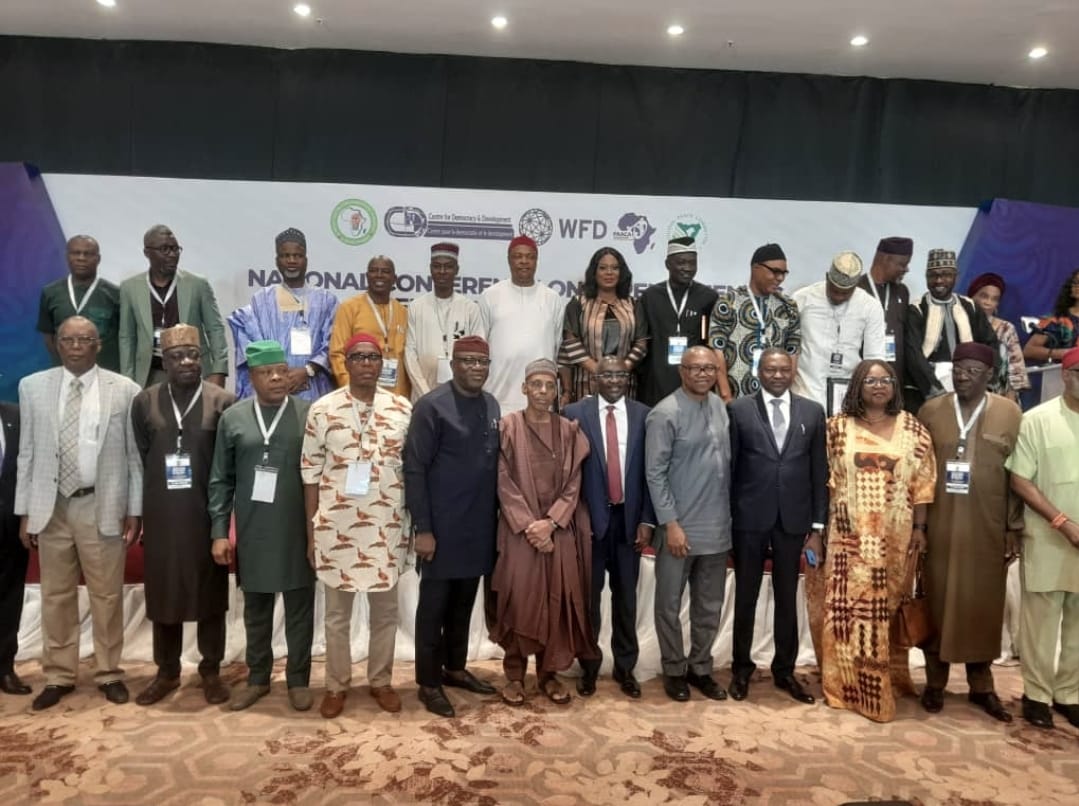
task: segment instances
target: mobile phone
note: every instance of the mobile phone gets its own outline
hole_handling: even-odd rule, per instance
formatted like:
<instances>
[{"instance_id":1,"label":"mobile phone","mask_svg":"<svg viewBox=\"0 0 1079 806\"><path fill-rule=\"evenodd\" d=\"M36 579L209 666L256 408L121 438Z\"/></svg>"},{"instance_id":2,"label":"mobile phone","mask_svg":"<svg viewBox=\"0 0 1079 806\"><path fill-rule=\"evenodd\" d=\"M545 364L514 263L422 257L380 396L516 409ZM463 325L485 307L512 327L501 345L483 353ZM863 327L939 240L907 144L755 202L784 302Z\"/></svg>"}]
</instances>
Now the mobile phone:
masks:
<instances>
[{"instance_id":1,"label":"mobile phone","mask_svg":"<svg viewBox=\"0 0 1079 806\"><path fill-rule=\"evenodd\" d=\"M805 553L806 560L810 567L817 568L817 557L815 553L812 549L805 549L804 553Z\"/></svg>"}]
</instances>

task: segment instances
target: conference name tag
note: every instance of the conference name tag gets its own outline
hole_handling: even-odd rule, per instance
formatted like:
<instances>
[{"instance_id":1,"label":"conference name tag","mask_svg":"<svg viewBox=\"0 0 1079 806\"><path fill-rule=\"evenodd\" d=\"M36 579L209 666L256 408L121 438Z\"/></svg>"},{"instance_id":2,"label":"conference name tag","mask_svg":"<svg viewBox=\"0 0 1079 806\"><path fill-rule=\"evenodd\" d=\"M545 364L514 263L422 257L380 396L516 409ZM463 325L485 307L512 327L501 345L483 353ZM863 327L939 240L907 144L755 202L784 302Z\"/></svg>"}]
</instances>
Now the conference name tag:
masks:
<instances>
[{"instance_id":1,"label":"conference name tag","mask_svg":"<svg viewBox=\"0 0 1079 806\"><path fill-rule=\"evenodd\" d=\"M162 328L158 327L153 330L153 350L155 354L161 355L161 350L160 343Z\"/></svg>"},{"instance_id":2,"label":"conference name tag","mask_svg":"<svg viewBox=\"0 0 1079 806\"><path fill-rule=\"evenodd\" d=\"M182 490L191 489L193 480L190 454L176 453L165 455L165 474L167 490Z\"/></svg>"},{"instance_id":3,"label":"conference name tag","mask_svg":"<svg viewBox=\"0 0 1079 806\"><path fill-rule=\"evenodd\" d=\"M439 357L438 360L436 380L439 384L449 381L452 377L452 370L450 366L450 359L445 357Z\"/></svg>"},{"instance_id":4,"label":"conference name tag","mask_svg":"<svg viewBox=\"0 0 1079 806\"><path fill-rule=\"evenodd\" d=\"M346 477L345 494L349 496L358 497L366 496L369 492L372 468L371 463L367 461L354 461L349 463Z\"/></svg>"},{"instance_id":5,"label":"conference name tag","mask_svg":"<svg viewBox=\"0 0 1079 806\"><path fill-rule=\"evenodd\" d=\"M843 353L839 352L832 352L830 355L830 369L833 371L838 371L842 370L843 364Z\"/></svg>"},{"instance_id":6,"label":"conference name tag","mask_svg":"<svg viewBox=\"0 0 1079 806\"><path fill-rule=\"evenodd\" d=\"M946 492L952 494L969 495L971 477L970 462L956 460L946 462Z\"/></svg>"},{"instance_id":7,"label":"conference name tag","mask_svg":"<svg viewBox=\"0 0 1079 806\"><path fill-rule=\"evenodd\" d=\"M397 385L398 371L398 359L383 358L381 370L378 383L383 387L392 388Z\"/></svg>"},{"instance_id":8,"label":"conference name tag","mask_svg":"<svg viewBox=\"0 0 1079 806\"><path fill-rule=\"evenodd\" d=\"M311 333L309 329L304 327L295 327L290 329L290 353L295 356L309 356L312 352L312 346Z\"/></svg>"},{"instance_id":9,"label":"conference name tag","mask_svg":"<svg viewBox=\"0 0 1079 806\"><path fill-rule=\"evenodd\" d=\"M256 466L251 499L254 502L273 504L275 499L276 484L278 473L278 468L266 466Z\"/></svg>"},{"instance_id":10,"label":"conference name tag","mask_svg":"<svg viewBox=\"0 0 1079 806\"><path fill-rule=\"evenodd\" d=\"M895 335L890 333L885 335L884 347L885 359L889 362L894 362L896 359L896 340Z\"/></svg>"},{"instance_id":11,"label":"conference name tag","mask_svg":"<svg viewBox=\"0 0 1079 806\"><path fill-rule=\"evenodd\" d=\"M688 337L680 336L671 336L668 342L667 361L668 365L680 365L682 356L688 348Z\"/></svg>"}]
</instances>

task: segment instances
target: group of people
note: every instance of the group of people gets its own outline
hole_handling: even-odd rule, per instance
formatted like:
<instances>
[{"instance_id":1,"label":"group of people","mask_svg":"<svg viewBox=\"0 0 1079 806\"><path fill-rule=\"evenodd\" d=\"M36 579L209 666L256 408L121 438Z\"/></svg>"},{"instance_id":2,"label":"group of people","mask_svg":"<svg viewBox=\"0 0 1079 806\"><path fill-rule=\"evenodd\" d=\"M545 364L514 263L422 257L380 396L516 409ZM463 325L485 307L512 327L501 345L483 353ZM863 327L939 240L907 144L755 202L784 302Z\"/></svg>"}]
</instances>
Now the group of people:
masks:
<instances>
[{"instance_id":1,"label":"group of people","mask_svg":"<svg viewBox=\"0 0 1079 806\"><path fill-rule=\"evenodd\" d=\"M905 647L891 636L894 616L922 556L936 634L928 645L923 707L940 711L950 662L966 662L972 701L1000 720L1012 718L994 691L989 663L998 653L1006 568L1023 544L1023 716L1038 726L1052 725L1051 707L1079 724L1079 524L1079 481L1067 460L1079 434L1079 353L1064 341L1079 312L1079 289L1026 346L1064 365L1065 394L1023 416L1013 401L1025 380L1014 327L989 317L1005 288L1002 277L976 279L973 300L955 293L955 253L930 250L926 294L916 302L902 282L914 248L910 238L883 238L867 273L855 252L837 254L822 280L786 296L780 289L790 272L781 246L767 243L752 254L748 284L719 292L696 281L698 249L690 237L668 242L666 279L631 300L632 275L618 250L603 247L591 257L579 295L567 304L536 280L538 246L524 235L508 244L509 277L472 302L455 291L460 248L443 242L431 249L432 291L405 306L393 299L395 265L383 256L369 261L365 292L345 301L306 285L306 238L293 228L276 237L280 279L227 318L236 347L235 394L224 390L228 361L224 325L209 283L177 268L182 250L170 229L156 225L143 239L149 269L116 287L97 275L98 243L83 235L68 241L69 277L43 289L39 328L60 365L22 380L19 407L4 408L4 486L14 504L5 523L41 560L44 687L32 707L49 708L74 689L78 657L77 579L86 579L93 622L97 684L111 702L129 699L119 668L125 547L141 537L157 675L135 700L149 706L179 687L182 623L196 621L205 700L246 709L270 691L272 616L276 593L284 599L288 698L296 710L309 709L315 580L325 587L326 690L319 709L329 719L342 713L351 684L351 619L355 593L366 593L370 615L367 673L371 695L388 712L402 708L391 682L398 618L397 581L414 555L420 576L415 636L418 697L432 714L454 715L445 686L494 695L497 688L466 670L470 616L482 580L488 632L504 651L503 701L522 704L529 658L534 655L538 691L557 704L571 699L558 673L579 662L578 694L593 695L603 658L599 645L601 590L611 588L613 678L627 696L638 697L637 584L642 553L655 556L654 619L668 697L726 699L712 661L730 561L736 581L731 698L745 699L753 678L754 615L765 565L770 562L775 603L773 684L803 703L815 700L796 676L798 578L803 573L826 702L883 721L894 717L896 695L913 692ZM243 592L248 681L233 693L221 682L230 565ZM12 667L19 616L11 593L25 549L7 579L0 690L30 694ZM683 642L682 598L689 586L689 648Z\"/></svg>"}]
</instances>

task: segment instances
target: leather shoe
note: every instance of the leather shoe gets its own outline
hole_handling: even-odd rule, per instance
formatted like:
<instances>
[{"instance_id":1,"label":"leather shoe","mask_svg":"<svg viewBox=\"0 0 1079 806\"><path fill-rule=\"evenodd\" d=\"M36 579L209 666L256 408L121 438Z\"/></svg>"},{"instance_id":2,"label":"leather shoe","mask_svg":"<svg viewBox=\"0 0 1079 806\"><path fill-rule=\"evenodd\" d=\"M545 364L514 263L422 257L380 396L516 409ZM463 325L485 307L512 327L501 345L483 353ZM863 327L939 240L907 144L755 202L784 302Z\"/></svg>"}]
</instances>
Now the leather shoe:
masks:
<instances>
[{"instance_id":1,"label":"leather shoe","mask_svg":"<svg viewBox=\"0 0 1079 806\"><path fill-rule=\"evenodd\" d=\"M595 694L596 690L596 685L597 675L586 670L577 680L576 685L576 689L579 695L583 697L589 697Z\"/></svg>"},{"instance_id":2,"label":"leather shoe","mask_svg":"<svg viewBox=\"0 0 1079 806\"><path fill-rule=\"evenodd\" d=\"M313 696L309 687L305 686L288 687L287 694L290 705L294 711L302 712L310 710L313 704Z\"/></svg>"},{"instance_id":3,"label":"leather shoe","mask_svg":"<svg viewBox=\"0 0 1079 806\"><path fill-rule=\"evenodd\" d=\"M425 705L427 711L434 714L442 717L451 718L455 717L455 710L452 704L445 695L442 687L434 687L420 686L418 692L418 697L421 703Z\"/></svg>"},{"instance_id":4,"label":"leather shoe","mask_svg":"<svg viewBox=\"0 0 1079 806\"><path fill-rule=\"evenodd\" d=\"M1036 701L1030 699L1024 694L1021 701L1022 713L1023 718L1032 725L1039 728L1048 729L1054 728L1051 710L1047 704Z\"/></svg>"},{"instance_id":5,"label":"leather shoe","mask_svg":"<svg viewBox=\"0 0 1079 806\"><path fill-rule=\"evenodd\" d=\"M616 668L614 668L612 676L615 682L619 683L621 691L627 696L634 699L639 699L641 696L641 688L632 671L624 672Z\"/></svg>"},{"instance_id":6,"label":"leather shoe","mask_svg":"<svg viewBox=\"0 0 1079 806\"><path fill-rule=\"evenodd\" d=\"M396 713L401 710L402 704L399 696L392 686L371 687L370 692L371 696L375 699L381 709L390 713Z\"/></svg>"},{"instance_id":7,"label":"leather shoe","mask_svg":"<svg viewBox=\"0 0 1079 806\"><path fill-rule=\"evenodd\" d=\"M728 693L734 700L739 701L745 700L748 694L749 681L747 677L735 676L732 679L728 689Z\"/></svg>"},{"instance_id":8,"label":"leather shoe","mask_svg":"<svg viewBox=\"0 0 1079 806\"><path fill-rule=\"evenodd\" d=\"M968 700L972 703L978 705L988 714L999 721L1007 723L1011 722L1013 718L1011 714L1003 705L995 692L990 691L985 693L973 692L968 692Z\"/></svg>"},{"instance_id":9,"label":"leather shoe","mask_svg":"<svg viewBox=\"0 0 1079 806\"><path fill-rule=\"evenodd\" d=\"M270 685L266 684L259 685L249 683L239 691L238 695L231 697L229 709L235 711L245 710L253 705L260 699L268 694L270 690Z\"/></svg>"},{"instance_id":10,"label":"leather shoe","mask_svg":"<svg viewBox=\"0 0 1079 806\"><path fill-rule=\"evenodd\" d=\"M815 698L805 690L799 681L792 674L785 677L776 679L775 684L776 688L787 691L793 699L804 704L810 705L815 703Z\"/></svg>"},{"instance_id":11,"label":"leather shoe","mask_svg":"<svg viewBox=\"0 0 1079 806\"><path fill-rule=\"evenodd\" d=\"M179 678L167 678L159 676L154 677L152 681L137 695L135 701L137 705L144 706L148 706L157 703L171 692L179 688L180 684Z\"/></svg>"},{"instance_id":12,"label":"leather shoe","mask_svg":"<svg viewBox=\"0 0 1079 806\"><path fill-rule=\"evenodd\" d=\"M32 688L24 683L14 671L12 671L0 676L0 690L8 694L15 695L28 695L32 692Z\"/></svg>"},{"instance_id":13,"label":"leather shoe","mask_svg":"<svg viewBox=\"0 0 1079 806\"><path fill-rule=\"evenodd\" d=\"M335 692L327 691L324 696L320 705L320 713L323 718L330 719L336 718L342 713L347 696L347 692L343 691L339 692Z\"/></svg>"},{"instance_id":14,"label":"leather shoe","mask_svg":"<svg viewBox=\"0 0 1079 806\"><path fill-rule=\"evenodd\" d=\"M722 701L727 699L727 693L709 674L701 675L690 672L686 674L686 682L696 688L703 694L710 699Z\"/></svg>"},{"instance_id":15,"label":"leather shoe","mask_svg":"<svg viewBox=\"0 0 1079 806\"><path fill-rule=\"evenodd\" d=\"M680 702L684 702L690 700L690 693L685 676L669 676L665 675L663 679L663 685L665 693L673 700Z\"/></svg>"},{"instance_id":16,"label":"leather shoe","mask_svg":"<svg viewBox=\"0 0 1079 806\"><path fill-rule=\"evenodd\" d=\"M33 710L38 711L46 709L55 705L65 696L75 691L75 685L46 685L42 691L33 701L31 706Z\"/></svg>"},{"instance_id":17,"label":"leather shoe","mask_svg":"<svg viewBox=\"0 0 1079 806\"><path fill-rule=\"evenodd\" d=\"M129 692L125 684L119 680L115 680L98 686L98 689L103 692L107 700L114 704L126 704L129 700Z\"/></svg>"},{"instance_id":18,"label":"leather shoe","mask_svg":"<svg viewBox=\"0 0 1079 806\"><path fill-rule=\"evenodd\" d=\"M938 713L943 709L944 699L944 692L942 688L931 687L927 685L923 690L920 700L922 706L928 713Z\"/></svg>"},{"instance_id":19,"label":"leather shoe","mask_svg":"<svg viewBox=\"0 0 1079 806\"><path fill-rule=\"evenodd\" d=\"M1063 715L1072 726L1079 728L1079 705L1075 704L1062 704L1054 701L1052 705L1052 709Z\"/></svg>"},{"instance_id":20,"label":"leather shoe","mask_svg":"<svg viewBox=\"0 0 1079 806\"><path fill-rule=\"evenodd\" d=\"M202 682L203 693L205 701L211 705L223 704L230 699L230 690L222 681L219 674L213 673L203 675Z\"/></svg>"},{"instance_id":21,"label":"leather shoe","mask_svg":"<svg viewBox=\"0 0 1079 806\"><path fill-rule=\"evenodd\" d=\"M447 670L442 670L442 686L461 688L477 694L492 695L497 693L497 689L489 683L478 678L467 670L462 670L451 672Z\"/></svg>"}]
</instances>

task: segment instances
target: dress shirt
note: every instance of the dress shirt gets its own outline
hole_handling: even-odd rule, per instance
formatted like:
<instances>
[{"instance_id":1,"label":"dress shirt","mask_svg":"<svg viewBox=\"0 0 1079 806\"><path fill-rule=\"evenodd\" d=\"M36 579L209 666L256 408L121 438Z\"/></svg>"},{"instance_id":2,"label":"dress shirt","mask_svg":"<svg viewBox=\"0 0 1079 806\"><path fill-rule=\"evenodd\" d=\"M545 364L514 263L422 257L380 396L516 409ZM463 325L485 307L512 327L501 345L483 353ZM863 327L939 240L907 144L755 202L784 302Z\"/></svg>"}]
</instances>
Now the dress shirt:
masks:
<instances>
[{"instance_id":1,"label":"dress shirt","mask_svg":"<svg viewBox=\"0 0 1079 806\"><path fill-rule=\"evenodd\" d=\"M606 453L607 437L607 406L614 405L614 415L617 432L620 471L623 490L625 489L625 468L628 432L628 420L627 409L624 396L614 403L608 403L601 395L596 395L599 409L599 419L602 438L601 442Z\"/></svg>"},{"instance_id":2,"label":"dress shirt","mask_svg":"<svg viewBox=\"0 0 1079 806\"><path fill-rule=\"evenodd\" d=\"M79 487L94 487L96 482L97 458L100 446L99 439L99 424L100 402L97 367L95 366L77 378L82 382L82 396L79 420L79 442L78 453ZM58 425L63 422L64 409L70 387L76 376L64 367L61 383L58 405Z\"/></svg>"}]
</instances>

